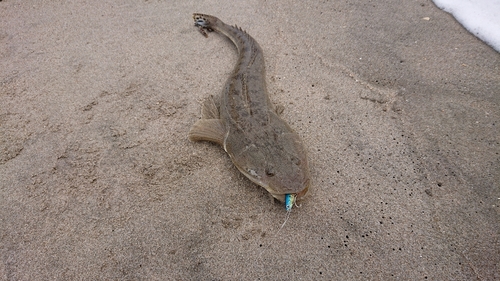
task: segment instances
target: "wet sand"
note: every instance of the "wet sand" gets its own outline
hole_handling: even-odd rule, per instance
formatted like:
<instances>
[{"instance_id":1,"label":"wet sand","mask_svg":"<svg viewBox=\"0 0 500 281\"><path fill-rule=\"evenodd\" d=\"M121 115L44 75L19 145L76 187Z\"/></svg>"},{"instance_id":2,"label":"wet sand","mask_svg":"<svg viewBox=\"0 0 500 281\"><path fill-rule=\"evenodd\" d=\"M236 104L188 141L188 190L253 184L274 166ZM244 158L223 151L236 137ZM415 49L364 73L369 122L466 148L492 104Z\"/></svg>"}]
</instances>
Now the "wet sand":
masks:
<instances>
[{"instance_id":1,"label":"wet sand","mask_svg":"<svg viewBox=\"0 0 500 281\"><path fill-rule=\"evenodd\" d=\"M423 280L499 280L500 114L500 54L463 29L451 16L435 7L431 1L325 1L312 4L272 1L210 1L200 5L197 1L92 1L69 3L5 0L0 6L0 280ZM286 216L283 204L271 201L267 193L240 174L221 147L208 143L191 143L187 138L188 129L199 118L202 99L220 92L236 60L236 52L230 41L214 33L204 39L193 25L192 12L212 14L229 24L241 26L258 41L265 53L270 100L285 108L282 117L298 132L307 147L313 183L308 194L293 211L285 227L278 232Z\"/></svg>"}]
</instances>

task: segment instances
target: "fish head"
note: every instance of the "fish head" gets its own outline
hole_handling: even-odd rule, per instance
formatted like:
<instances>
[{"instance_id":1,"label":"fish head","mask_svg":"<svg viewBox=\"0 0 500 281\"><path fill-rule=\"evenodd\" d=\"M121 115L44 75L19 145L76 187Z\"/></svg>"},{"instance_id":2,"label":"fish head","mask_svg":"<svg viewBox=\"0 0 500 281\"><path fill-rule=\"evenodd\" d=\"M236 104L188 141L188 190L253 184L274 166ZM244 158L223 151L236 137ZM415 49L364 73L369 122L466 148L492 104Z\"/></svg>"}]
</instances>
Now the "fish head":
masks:
<instances>
[{"instance_id":1,"label":"fish head","mask_svg":"<svg viewBox=\"0 0 500 281\"><path fill-rule=\"evenodd\" d=\"M285 198L286 194L296 194L296 198L299 199L307 193L310 183L309 169L306 156L301 145L297 148L292 146L285 150L282 145L281 149L271 148L267 146L258 146L253 144L236 157L231 157L236 167L250 180L266 189L272 196L282 202L285 202Z\"/></svg>"}]
</instances>

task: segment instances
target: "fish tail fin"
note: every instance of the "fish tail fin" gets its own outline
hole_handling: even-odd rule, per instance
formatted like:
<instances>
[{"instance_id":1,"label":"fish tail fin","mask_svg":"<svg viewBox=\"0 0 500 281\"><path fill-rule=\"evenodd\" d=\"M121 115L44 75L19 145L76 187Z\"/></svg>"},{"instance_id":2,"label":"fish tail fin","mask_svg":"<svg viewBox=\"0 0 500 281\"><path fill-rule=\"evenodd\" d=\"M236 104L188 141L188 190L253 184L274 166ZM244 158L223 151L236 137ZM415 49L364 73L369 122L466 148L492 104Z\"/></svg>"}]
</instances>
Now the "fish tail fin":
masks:
<instances>
[{"instance_id":1,"label":"fish tail fin","mask_svg":"<svg viewBox=\"0 0 500 281\"><path fill-rule=\"evenodd\" d=\"M208 37L206 32L211 32L215 30L217 30L217 24L220 20L217 18L213 16L199 13L193 13L193 18L195 22L195 26L198 27L200 32L206 37Z\"/></svg>"}]
</instances>

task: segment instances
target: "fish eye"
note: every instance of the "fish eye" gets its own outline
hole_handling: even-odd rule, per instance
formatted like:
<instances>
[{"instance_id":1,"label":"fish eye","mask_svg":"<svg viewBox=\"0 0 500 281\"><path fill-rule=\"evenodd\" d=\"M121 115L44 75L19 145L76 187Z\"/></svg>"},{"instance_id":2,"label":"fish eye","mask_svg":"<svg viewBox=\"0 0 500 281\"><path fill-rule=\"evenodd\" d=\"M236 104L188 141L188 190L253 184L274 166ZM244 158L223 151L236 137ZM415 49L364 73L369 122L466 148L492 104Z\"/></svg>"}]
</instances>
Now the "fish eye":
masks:
<instances>
[{"instance_id":1,"label":"fish eye","mask_svg":"<svg viewBox=\"0 0 500 281\"><path fill-rule=\"evenodd\" d=\"M266 168L265 171L266 175L270 177L273 177L275 174L276 173L272 170L268 168Z\"/></svg>"}]
</instances>

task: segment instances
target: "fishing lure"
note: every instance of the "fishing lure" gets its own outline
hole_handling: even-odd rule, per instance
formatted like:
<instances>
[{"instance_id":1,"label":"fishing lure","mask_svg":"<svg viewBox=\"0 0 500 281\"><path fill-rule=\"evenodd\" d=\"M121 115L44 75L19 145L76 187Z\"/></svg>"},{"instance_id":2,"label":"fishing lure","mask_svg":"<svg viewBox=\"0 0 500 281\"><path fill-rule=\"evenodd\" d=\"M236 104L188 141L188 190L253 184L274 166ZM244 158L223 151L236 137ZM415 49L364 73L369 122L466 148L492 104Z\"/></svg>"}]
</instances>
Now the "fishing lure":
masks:
<instances>
[{"instance_id":1,"label":"fishing lure","mask_svg":"<svg viewBox=\"0 0 500 281\"><path fill-rule=\"evenodd\" d=\"M278 230L278 234L284 226L288 220L293 206L296 202L297 194L286 194L285 197L285 207L287 212L285 220L282 225L279 231Z\"/></svg>"},{"instance_id":2,"label":"fishing lure","mask_svg":"<svg viewBox=\"0 0 500 281\"><path fill-rule=\"evenodd\" d=\"M289 212L290 212L292 208L296 201L296 194L286 194L285 197L285 203L286 211Z\"/></svg>"}]
</instances>

